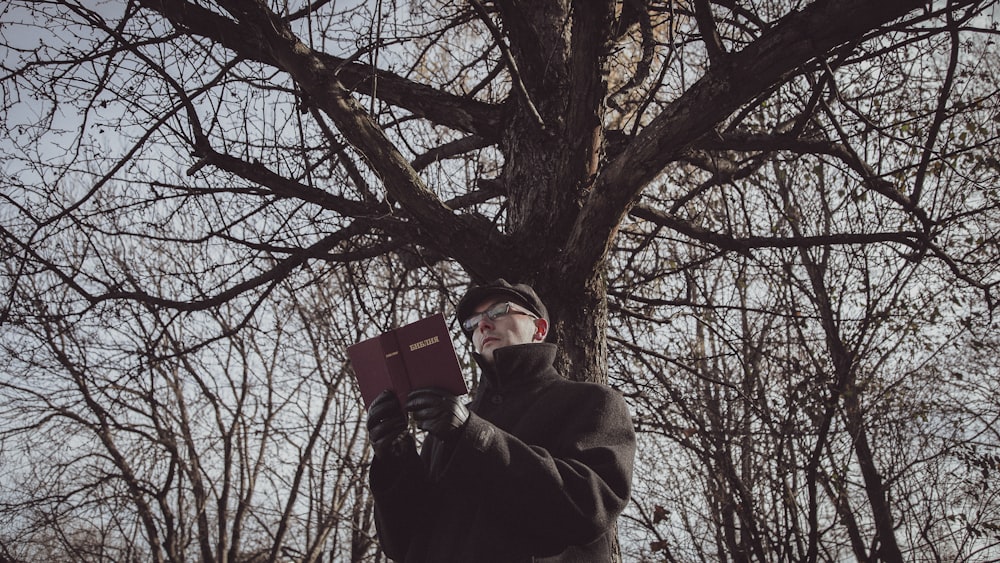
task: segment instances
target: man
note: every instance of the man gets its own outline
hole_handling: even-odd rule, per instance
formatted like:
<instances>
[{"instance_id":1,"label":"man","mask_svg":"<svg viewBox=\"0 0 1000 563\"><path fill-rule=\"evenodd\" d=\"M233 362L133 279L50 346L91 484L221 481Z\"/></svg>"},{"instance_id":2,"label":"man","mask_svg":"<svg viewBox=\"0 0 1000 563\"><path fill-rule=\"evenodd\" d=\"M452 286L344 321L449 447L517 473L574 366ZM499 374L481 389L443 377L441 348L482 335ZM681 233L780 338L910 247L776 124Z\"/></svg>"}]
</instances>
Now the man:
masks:
<instances>
[{"instance_id":1,"label":"man","mask_svg":"<svg viewBox=\"0 0 1000 563\"><path fill-rule=\"evenodd\" d=\"M460 300L456 315L473 344L482 377L473 401L466 407L457 397L436 389L417 389L410 393L404 409L389 391L378 396L369 408L368 426L375 455L370 475L378 531L384 553L396 561L445 563L592 562L606 563L612 559L615 524L629 497L635 446L634 430L622 395L603 385L570 381L561 377L552 366L557 346L544 342L550 328L547 309L530 286L499 281L472 289ZM419 457L407 426L407 412L428 435Z\"/></svg>"}]
</instances>

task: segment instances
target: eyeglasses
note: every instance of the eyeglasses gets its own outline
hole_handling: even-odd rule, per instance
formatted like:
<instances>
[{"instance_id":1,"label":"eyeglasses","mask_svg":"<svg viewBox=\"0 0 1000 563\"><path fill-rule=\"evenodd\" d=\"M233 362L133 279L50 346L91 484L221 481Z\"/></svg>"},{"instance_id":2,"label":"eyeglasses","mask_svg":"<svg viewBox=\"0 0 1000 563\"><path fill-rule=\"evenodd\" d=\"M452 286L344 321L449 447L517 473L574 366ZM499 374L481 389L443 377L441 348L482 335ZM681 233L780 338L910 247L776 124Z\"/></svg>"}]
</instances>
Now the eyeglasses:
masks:
<instances>
[{"instance_id":1,"label":"eyeglasses","mask_svg":"<svg viewBox=\"0 0 1000 563\"><path fill-rule=\"evenodd\" d=\"M513 303L507 302L503 302L495 305L483 312L474 314L463 321L462 326L465 331L469 333L473 332L485 317L492 321L504 316L511 314L522 314L530 316L537 319L537 315L526 310Z\"/></svg>"}]
</instances>

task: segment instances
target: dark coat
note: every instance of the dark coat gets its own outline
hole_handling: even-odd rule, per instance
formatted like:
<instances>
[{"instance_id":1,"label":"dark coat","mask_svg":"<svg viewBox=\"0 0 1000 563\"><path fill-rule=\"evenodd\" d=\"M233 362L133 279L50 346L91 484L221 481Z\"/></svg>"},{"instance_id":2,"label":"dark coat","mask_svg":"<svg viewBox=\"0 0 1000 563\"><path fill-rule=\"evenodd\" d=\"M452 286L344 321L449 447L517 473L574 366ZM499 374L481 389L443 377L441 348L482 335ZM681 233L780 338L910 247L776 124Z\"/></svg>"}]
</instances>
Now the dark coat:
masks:
<instances>
[{"instance_id":1,"label":"dark coat","mask_svg":"<svg viewBox=\"0 0 1000 563\"><path fill-rule=\"evenodd\" d=\"M616 519L628 502L635 448L634 430L622 395L605 385L567 381L552 366L556 351L555 345L531 343L496 350L496 372L486 369L475 399L469 407L472 414L458 436L445 443L428 436L420 458L412 447L403 457L388 461L376 459L370 472L377 526L383 549L390 558L408 563L610 562Z\"/></svg>"}]
</instances>

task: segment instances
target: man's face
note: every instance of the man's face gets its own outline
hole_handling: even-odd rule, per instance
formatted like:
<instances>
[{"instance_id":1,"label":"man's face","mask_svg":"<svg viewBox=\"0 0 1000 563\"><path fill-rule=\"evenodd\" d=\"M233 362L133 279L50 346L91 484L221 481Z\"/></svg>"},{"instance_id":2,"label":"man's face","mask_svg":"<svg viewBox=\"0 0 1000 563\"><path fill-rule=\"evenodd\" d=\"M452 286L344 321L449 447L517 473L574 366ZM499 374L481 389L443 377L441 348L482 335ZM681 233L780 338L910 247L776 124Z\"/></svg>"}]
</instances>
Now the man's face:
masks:
<instances>
[{"instance_id":1,"label":"man's face","mask_svg":"<svg viewBox=\"0 0 1000 563\"><path fill-rule=\"evenodd\" d=\"M510 313L492 320L484 314L472 334L474 348L487 363L494 363L494 351L502 347L539 341L543 341L547 327L543 319L537 319L527 314L515 313L513 308ZM497 304L510 301L510 298L487 298L474 309L475 313L482 313ZM518 305L517 312L526 310Z\"/></svg>"}]
</instances>

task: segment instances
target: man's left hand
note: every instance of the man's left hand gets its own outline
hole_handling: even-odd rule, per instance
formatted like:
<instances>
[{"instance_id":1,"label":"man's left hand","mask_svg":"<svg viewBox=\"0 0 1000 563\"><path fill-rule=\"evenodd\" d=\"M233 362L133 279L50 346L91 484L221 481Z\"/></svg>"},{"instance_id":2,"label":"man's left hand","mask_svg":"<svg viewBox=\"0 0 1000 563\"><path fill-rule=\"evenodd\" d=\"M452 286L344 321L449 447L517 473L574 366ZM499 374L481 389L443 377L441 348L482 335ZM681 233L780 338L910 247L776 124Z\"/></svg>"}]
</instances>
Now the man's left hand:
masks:
<instances>
[{"instance_id":1,"label":"man's left hand","mask_svg":"<svg viewBox=\"0 0 1000 563\"><path fill-rule=\"evenodd\" d=\"M422 388L414 390L409 393L405 408L409 411L420 428L441 439L446 439L458 433L469 417L469 411L456 396L449 392L438 388Z\"/></svg>"}]
</instances>

